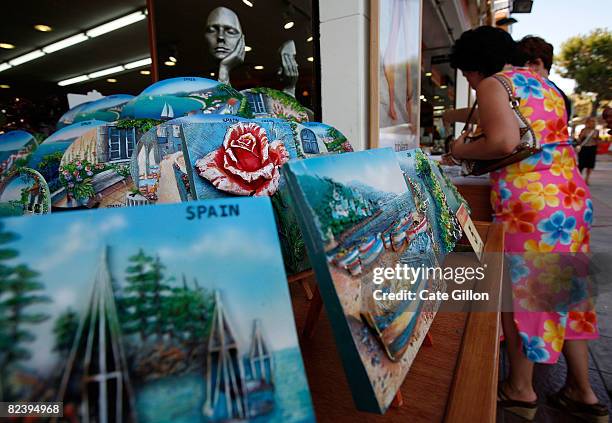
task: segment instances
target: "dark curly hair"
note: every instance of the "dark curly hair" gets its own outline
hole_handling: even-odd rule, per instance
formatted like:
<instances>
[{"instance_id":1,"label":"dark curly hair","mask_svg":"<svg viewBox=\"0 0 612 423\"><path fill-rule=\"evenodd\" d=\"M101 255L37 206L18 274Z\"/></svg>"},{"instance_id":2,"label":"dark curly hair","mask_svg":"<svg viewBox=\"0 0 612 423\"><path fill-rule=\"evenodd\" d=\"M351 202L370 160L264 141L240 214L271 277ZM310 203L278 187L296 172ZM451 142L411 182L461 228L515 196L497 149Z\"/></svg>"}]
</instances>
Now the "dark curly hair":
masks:
<instances>
[{"instance_id":1,"label":"dark curly hair","mask_svg":"<svg viewBox=\"0 0 612 423\"><path fill-rule=\"evenodd\" d=\"M539 37L529 35L521 39L518 43L518 48L519 56L522 66L528 62L533 62L537 59L542 60L544 67L550 72L552 66L554 53L554 46L543 39Z\"/></svg>"},{"instance_id":2,"label":"dark curly hair","mask_svg":"<svg viewBox=\"0 0 612 423\"><path fill-rule=\"evenodd\" d=\"M453 68L457 68L464 71L476 71L481 73L487 77L501 71L506 64L517 64L517 44L508 33L501 29L489 26L482 26L464 32L455 43L451 52L451 59L450 63Z\"/></svg>"}]
</instances>

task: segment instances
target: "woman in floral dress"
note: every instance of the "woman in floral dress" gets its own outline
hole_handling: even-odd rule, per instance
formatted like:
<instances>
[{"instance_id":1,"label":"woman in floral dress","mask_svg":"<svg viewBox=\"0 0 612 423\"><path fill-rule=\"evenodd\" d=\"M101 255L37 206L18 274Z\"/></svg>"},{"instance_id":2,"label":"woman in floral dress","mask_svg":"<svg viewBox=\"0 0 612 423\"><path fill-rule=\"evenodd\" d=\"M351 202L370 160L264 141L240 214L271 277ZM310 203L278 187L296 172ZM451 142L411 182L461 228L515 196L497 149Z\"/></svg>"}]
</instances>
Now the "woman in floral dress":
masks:
<instances>
[{"instance_id":1,"label":"woman in floral dress","mask_svg":"<svg viewBox=\"0 0 612 423\"><path fill-rule=\"evenodd\" d=\"M585 289L576 289L584 280L581 267L569 258L570 253L585 253L589 251L589 237L593 211L589 191L576 166L576 156L569 140L566 111L562 96L552 83L527 68L509 68L504 65L516 61L516 45L507 32L491 27L481 27L464 33L454 46L451 64L462 71L472 88L476 90L479 108L479 125L485 136L466 144L464 134L451 145L453 159L487 160L505 157L514 151L521 139L517 116L509 105L509 97L502 80L511 88L514 97L520 98L519 108L543 148L540 153L491 173L493 217L505 226L505 250L509 255L514 312L501 314L510 362L510 374L499 392L501 406L528 419L534 419L537 408L532 382L534 363L556 363L562 352L569 366L565 388L549 399L553 404L589 421L608 421L607 407L600 404L589 383L587 341L598 336L595 312Z\"/></svg>"}]
</instances>

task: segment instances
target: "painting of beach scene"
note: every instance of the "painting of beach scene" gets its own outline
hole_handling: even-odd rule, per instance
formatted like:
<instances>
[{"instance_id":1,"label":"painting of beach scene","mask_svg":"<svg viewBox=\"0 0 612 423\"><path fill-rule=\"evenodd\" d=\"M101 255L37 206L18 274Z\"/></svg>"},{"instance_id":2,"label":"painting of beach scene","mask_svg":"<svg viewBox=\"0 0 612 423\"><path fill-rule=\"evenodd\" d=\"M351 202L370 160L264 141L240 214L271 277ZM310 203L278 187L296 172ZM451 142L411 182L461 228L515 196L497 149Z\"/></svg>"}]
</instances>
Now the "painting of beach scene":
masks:
<instances>
[{"instance_id":1,"label":"painting of beach scene","mask_svg":"<svg viewBox=\"0 0 612 423\"><path fill-rule=\"evenodd\" d=\"M20 130L15 130L0 134L0 179L6 177L10 172L18 167L22 166L27 162L29 155L37 148L37 143L34 137L28 132Z\"/></svg>"},{"instance_id":2,"label":"painting of beach scene","mask_svg":"<svg viewBox=\"0 0 612 423\"><path fill-rule=\"evenodd\" d=\"M428 205L425 209L428 219L432 223L433 243L434 249L441 262L445 255L451 252L457 242L462 236L462 231L456 215L461 203L465 202L459 193L449 187L455 187L452 183L443 177L442 171L436 163L431 160L419 149L413 149L396 153L402 172L407 183L413 186L421 192L424 197L424 203Z\"/></svg>"},{"instance_id":3,"label":"painting of beach scene","mask_svg":"<svg viewBox=\"0 0 612 423\"><path fill-rule=\"evenodd\" d=\"M0 348L3 352L0 370L0 401L63 401L65 421L128 422L314 422L314 415L299 346L270 200L266 198L234 198L178 204L53 214L31 218L7 218L0 223L1 260L4 282L0 284L0 297L7 306L0 309Z\"/></svg>"},{"instance_id":4,"label":"painting of beach scene","mask_svg":"<svg viewBox=\"0 0 612 423\"><path fill-rule=\"evenodd\" d=\"M356 406L361 410L381 413L386 410L402 383L419 349L437 310L436 302L375 300L373 293L377 288L385 292L416 291L423 288L443 290L442 282L433 280L392 279L379 286L374 284L374 269L405 264L411 267L434 266L438 263L433 247L433 224L426 213L426 198L418 186L407 183L392 149L380 149L339 155L325 156L290 162L284 170L298 210L298 219L305 236L307 249L317 276L319 286L334 332Z\"/></svg>"}]
</instances>

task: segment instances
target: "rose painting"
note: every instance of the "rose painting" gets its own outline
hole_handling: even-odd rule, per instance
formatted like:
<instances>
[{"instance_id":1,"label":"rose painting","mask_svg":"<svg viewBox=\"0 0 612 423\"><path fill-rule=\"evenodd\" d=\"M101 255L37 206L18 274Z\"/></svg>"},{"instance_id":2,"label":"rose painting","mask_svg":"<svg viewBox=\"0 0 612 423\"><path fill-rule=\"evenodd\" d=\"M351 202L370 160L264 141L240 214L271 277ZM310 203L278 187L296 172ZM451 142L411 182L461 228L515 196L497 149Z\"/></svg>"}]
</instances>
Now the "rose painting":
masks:
<instances>
[{"instance_id":1,"label":"rose painting","mask_svg":"<svg viewBox=\"0 0 612 423\"><path fill-rule=\"evenodd\" d=\"M196 161L195 165L199 175L211 182L217 189L233 194L245 196L271 196L278 190L280 179L280 167L289 160L289 154L282 142L278 140L270 142L265 129L256 123L239 122L228 128L222 146Z\"/></svg>"}]
</instances>

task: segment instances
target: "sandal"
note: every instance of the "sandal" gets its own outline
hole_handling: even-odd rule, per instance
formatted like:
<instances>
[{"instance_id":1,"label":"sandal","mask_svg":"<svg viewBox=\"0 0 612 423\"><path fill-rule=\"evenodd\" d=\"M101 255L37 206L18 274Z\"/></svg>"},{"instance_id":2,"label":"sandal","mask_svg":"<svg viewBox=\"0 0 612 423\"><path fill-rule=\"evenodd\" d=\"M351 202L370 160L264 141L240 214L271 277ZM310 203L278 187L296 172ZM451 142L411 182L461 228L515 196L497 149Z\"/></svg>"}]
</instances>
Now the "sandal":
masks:
<instances>
[{"instance_id":1,"label":"sandal","mask_svg":"<svg viewBox=\"0 0 612 423\"><path fill-rule=\"evenodd\" d=\"M560 410L567 412L573 416L590 423L609 423L609 413L607 407L601 403L593 404L587 404L573 400L567 396L563 390L562 390L548 397L548 403L552 406Z\"/></svg>"},{"instance_id":2,"label":"sandal","mask_svg":"<svg viewBox=\"0 0 612 423\"><path fill-rule=\"evenodd\" d=\"M498 397L497 402L498 406L509 412L519 416L528 421L533 421L537 412L537 401L529 402L510 399L507 395L503 390L503 386L501 384L498 388Z\"/></svg>"}]
</instances>

